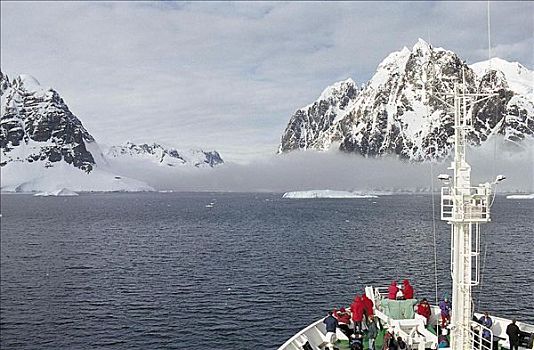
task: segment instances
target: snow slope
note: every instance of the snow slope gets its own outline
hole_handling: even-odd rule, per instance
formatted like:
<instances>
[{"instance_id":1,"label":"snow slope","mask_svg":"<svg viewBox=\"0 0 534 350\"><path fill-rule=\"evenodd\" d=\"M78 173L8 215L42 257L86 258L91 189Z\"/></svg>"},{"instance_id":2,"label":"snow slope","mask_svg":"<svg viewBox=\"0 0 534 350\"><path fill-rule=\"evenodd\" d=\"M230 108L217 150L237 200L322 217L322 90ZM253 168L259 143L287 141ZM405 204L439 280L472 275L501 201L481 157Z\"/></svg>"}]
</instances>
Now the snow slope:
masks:
<instances>
[{"instance_id":1,"label":"snow slope","mask_svg":"<svg viewBox=\"0 0 534 350\"><path fill-rule=\"evenodd\" d=\"M142 191L155 191L152 187L143 182L131 178L123 177L100 168L97 165L90 173L86 173L75 168L66 163L57 163L52 167L46 168L38 163L12 162L1 168L1 189L5 192L52 192L66 188L72 191L78 192L101 191L119 191L123 192Z\"/></svg>"},{"instance_id":2,"label":"snow slope","mask_svg":"<svg viewBox=\"0 0 534 350\"><path fill-rule=\"evenodd\" d=\"M495 57L490 60L482 61L469 66L478 76L482 77L488 69L501 71L504 75L511 90L519 94L527 96L534 100L534 72L529 70L518 62L509 62L500 58Z\"/></svg>"},{"instance_id":3,"label":"snow slope","mask_svg":"<svg viewBox=\"0 0 534 350\"><path fill-rule=\"evenodd\" d=\"M106 153L106 157L110 163L114 163L121 162L142 161L148 164L152 163L153 165L173 167L182 167L180 166L201 168L206 167L213 167L224 162L217 151L204 151L200 149L181 150L171 147L162 145L157 143L147 144L135 144L128 141L125 145L117 146L112 146Z\"/></svg>"}]
</instances>

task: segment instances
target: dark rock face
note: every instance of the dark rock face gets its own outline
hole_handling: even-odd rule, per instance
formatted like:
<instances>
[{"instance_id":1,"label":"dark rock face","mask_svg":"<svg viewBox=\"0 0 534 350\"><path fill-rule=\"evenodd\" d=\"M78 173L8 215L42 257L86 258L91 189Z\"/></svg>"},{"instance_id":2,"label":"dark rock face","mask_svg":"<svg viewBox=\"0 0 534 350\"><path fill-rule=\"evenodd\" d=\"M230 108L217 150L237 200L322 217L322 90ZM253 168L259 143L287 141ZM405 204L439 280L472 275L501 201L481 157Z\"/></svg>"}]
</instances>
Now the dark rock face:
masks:
<instances>
[{"instance_id":1,"label":"dark rock face","mask_svg":"<svg viewBox=\"0 0 534 350\"><path fill-rule=\"evenodd\" d=\"M6 75L0 73L0 89L2 97L0 128L0 147L2 155L2 166L11 161L45 162L46 166L52 166L52 163L64 161L88 173L93 169L95 161L91 153L87 150L86 145L94 142L94 138L86 130L79 119L73 115L63 100L55 90L49 89L42 89L34 78L27 76L20 76L10 82ZM23 147L24 151L14 155L14 149Z\"/></svg>"},{"instance_id":2,"label":"dark rock face","mask_svg":"<svg viewBox=\"0 0 534 350\"><path fill-rule=\"evenodd\" d=\"M474 145L482 144L492 134L502 134L508 140L517 142L534 134L534 103L529 98L511 90L503 72L493 70L480 77L456 55L451 51L433 48L420 39L411 51L405 48L388 56L379 66L373 78L359 90L351 88L339 89L344 82L338 83L324 91L335 90L337 94L335 98L321 96L315 103L299 110L292 116L282 137L279 152L286 152L298 149L324 150L334 147L346 152L354 152L370 157L392 154L404 159L419 161L445 158L451 150L454 132L452 112L440 101L429 96L451 91L455 83L465 80L470 93L498 93L494 97L473 106L470 111L473 117L473 129L468 136L469 142ZM342 109L340 101L348 101Z\"/></svg>"},{"instance_id":3,"label":"dark rock face","mask_svg":"<svg viewBox=\"0 0 534 350\"><path fill-rule=\"evenodd\" d=\"M350 108L358 95L359 91L353 79L349 79L335 84L324 91L319 99L311 105L298 110L291 118L282 137L282 142L278 152L284 152L299 149L318 148L322 148L321 140L331 137L335 139L338 133L334 126L334 121L344 116Z\"/></svg>"},{"instance_id":4,"label":"dark rock face","mask_svg":"<svg viewBox=\"0 0 534 350\"><path fill-rule=\"evenodd\" d=\"M223 164L224 162L222 158L218 152L217 151L205 152L203 151L206 157L206 159L207 160L203 161L211 167L213 167L220 164Z\"/></svg>"},{"instance_id":5,"label":"dark rock face","mask_svg":"<svg viewBox=\"0 0 534 350\"><path fill-rule=\"evenodd\" d=\"M473 107L474 131L469 135L472 143L479 144L487 139L492 132L500 134L505 136L507 140L514 142L519 142L526 138L534 136L534 103L525 96L516 93L510 89L503 73L499 71L490 71L483 76L478 87L478 92L485 93L493 93L497 95L490 98L482 103L478 104Z\"/></svg>"}]
</instances>

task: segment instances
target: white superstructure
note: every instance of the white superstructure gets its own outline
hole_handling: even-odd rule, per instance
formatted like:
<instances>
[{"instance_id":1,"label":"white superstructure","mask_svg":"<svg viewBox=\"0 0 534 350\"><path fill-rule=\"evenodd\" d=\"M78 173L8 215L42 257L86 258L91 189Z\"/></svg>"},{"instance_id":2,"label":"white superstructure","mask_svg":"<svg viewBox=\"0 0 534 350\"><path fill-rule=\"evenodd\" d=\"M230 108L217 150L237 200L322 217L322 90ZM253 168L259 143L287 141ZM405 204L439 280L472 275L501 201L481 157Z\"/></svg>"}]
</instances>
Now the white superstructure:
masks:
<instances>
[{"instance_id":1,"label":"white superstructure","mask_svg":"<svg viewBox=\"0 0 534 350\"><path fill-rule=\"evenodd\" d=\"M471 168L466 159L466 137L471 125L471 116L466 112L471 105L488 99L493 94L478 94L468 93L464 78L464 82L455 84L453 93L444 98L452 97L453 104L440 100L454 109L455 133L454 159L449 169L453 170L453 179L445 175L440 175L440 179L449 182L451 186L443 187L441 193L441 219L447 221L451 226L451 273L453 285L451 319L451 349L472 349L475 341L475 334L471 331L473 310L472 303L472 287L478 285L480 280L480 224L490 222L491 191L491 183L486 183L475 187L471 186ZM482 344L476 344L491 349L492 340L488 345ZM500 175L499 180L505 178Z\"/></svg>"}]
</instances>

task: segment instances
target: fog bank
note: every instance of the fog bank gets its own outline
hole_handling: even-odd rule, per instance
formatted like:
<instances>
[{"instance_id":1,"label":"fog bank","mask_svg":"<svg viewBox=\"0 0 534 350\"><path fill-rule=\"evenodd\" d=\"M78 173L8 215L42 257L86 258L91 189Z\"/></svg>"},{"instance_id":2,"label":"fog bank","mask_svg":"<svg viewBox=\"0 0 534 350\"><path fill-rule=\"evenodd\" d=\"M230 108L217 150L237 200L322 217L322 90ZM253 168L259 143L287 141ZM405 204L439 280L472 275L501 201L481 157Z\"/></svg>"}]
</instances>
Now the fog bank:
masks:
<instances>
[{"instance_id":1,"label":"fog bank","mask_svg":"<svg viewBox=\"0 0 534 350\"><path fill-rule=\"evenodd\" d=\"M450 160L437 163L413 163L402 161L396 157L384 157L376 159L366 158L353 154L346 154L336 151L322 152L306 151L266 157L247 164L226 163L213 169L181 169L152 166L148 169L145 165L118 165L120 171L123 175L140 179L160 190L191 191L277 192L319 189L342 190L431 191L432 185L436 191L441 185L436 176L441 173L451 173L447 168L450 164ZM528 144L524 143L521 147L508 143L489 141L483 146L468 150L468 161L472 167L472 183L476 184L493 180L497 174L504 174L508 179L498 186L499 191L510 192L534 192L534 144L531 139Z\"/></svg>"}]
</instances>

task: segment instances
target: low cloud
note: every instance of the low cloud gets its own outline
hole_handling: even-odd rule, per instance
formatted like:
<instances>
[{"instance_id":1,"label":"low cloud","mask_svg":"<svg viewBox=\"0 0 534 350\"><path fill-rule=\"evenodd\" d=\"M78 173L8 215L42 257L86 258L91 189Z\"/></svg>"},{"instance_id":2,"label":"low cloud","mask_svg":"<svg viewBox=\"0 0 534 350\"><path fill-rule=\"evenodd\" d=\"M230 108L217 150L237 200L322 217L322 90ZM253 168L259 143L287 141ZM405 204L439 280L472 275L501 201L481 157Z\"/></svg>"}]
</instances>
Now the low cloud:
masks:
<instances>
[{"instance_id":1,"label":"low cloud","mask_svg":"<svg viewBox=\"0 0 534 350\"><path fill-rule=\"evenodd\" d=\"M261 158L248 164L227 163L212 169L172 169L155 166L149 172L142 165L137 168L131 164L120 169L124 175L138 178L161 190L192 191L282 192L300 190L324 189L339 190L425 191L436 190L443 185L436 179L439 173L451 173L447 168L451 162L432 163L415 163L402 161L393 157L387 157L374 159L338 152L321 152L305 151ZM499 191L514 192L534 192L534 142L526 142L520 147L501 141L490 141L483 146L469 151L468 161L473 168L472 177L473 184L493 181L498 174L504 174L508 179L499 186Z\"/></svg>"}]
</instances>

